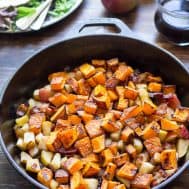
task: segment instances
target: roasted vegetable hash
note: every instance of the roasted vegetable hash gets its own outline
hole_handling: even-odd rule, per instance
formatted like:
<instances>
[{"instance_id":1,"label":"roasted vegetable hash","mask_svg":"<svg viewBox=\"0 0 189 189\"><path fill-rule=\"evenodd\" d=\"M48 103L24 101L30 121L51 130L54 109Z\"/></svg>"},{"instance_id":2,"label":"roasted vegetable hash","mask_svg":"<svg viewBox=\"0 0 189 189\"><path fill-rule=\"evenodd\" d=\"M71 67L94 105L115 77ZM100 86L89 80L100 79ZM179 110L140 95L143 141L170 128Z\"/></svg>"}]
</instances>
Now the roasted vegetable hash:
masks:
<instances>
[{"instance_id":1,"label":"roasted vegetable hash","mask_svg":"<svg viewBox=\"0 0 189 189\"><path fill-rule=\"evenodd\" d=\"M33 94L33 98L29 99L25 104L20 104L17 109L17 117L14 128L17 139L17 146L21 151L20 159L27 172L36 173L36 179L41 183L51 189L132 189L148 189L159 184L175 173L179 166L179 162L189 156L188 150L189 142L189 132L186 126L189 119L189 109L181 106L180 102L176 94L176 87L173 85L164 85L162 78L147 72L141 73L134 69L124 62L120 62L118 58L114 58L109 60L92 60L91 63L85 63L71 71L64 71L50 74L48 78L49 84L40 89L36 89Z\"/></svg>"}]
</instances>

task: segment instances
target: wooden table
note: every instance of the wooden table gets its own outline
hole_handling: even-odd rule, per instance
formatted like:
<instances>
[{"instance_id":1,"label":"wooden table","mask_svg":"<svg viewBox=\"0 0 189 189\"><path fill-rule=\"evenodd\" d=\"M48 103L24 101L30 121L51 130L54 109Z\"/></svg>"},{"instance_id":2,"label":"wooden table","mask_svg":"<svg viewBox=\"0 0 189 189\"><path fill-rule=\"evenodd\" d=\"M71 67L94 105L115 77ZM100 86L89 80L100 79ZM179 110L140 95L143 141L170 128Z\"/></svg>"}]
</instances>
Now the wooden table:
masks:
<instances>
[{"instance_id":1,"label":"wooden table","mask_svg":"<svg viewBox=\"0 0 189 189\"><path fill-rule=\"evenodd\" d=\"M73 27L78 21L82 21L90 18L99 17L115 17L106 11L99 0L84 0L84 2L80 8L73 14L67 19L44 31L33 34L23 35L22 36L18 35L13 36L0 35L0 91L5 81L14 73L14 71L20 66L21 66L26 58L32 55L37 51L49 45L66 38L72 31L78 29ZM189 47L177 47L168 42L162 37L158 33L154 25L153 17L156 9L155 0L141 0L141 4L136 10L129 14L124 16L119 16L138 36L146 40L156 44L168 50L174 54L183 61L189 69ZM0 148L0 189L34 189L35 187L30 184L16 172L8 162ZM176 180L173 184L167 187L167 189L184 189L189 188L189 170L186 170L181 177ZM104 28L96 28L94 32L100 32L104 31Z\"/></svg>"}]
</instances>

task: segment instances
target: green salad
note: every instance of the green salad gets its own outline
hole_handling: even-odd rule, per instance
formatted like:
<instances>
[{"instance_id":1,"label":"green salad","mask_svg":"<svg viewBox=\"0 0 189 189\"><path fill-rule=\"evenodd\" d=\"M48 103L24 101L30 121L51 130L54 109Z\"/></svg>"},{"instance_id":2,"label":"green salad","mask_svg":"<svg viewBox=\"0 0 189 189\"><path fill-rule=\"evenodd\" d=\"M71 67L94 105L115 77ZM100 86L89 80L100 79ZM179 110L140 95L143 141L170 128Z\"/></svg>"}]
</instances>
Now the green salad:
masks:
<instances>
[{"instance_id":1,"label":"green salad","mask_svg":"<svg viewBox=\"0 0 189 189\"><path fill-rule=\"evenodd\" d=\"M40 29L45 21L52 19L57 19L65 14L70 11L77 1L78 0L8 0L10 1L4 0L0 0L0 30L10 31L25 30L36 30Z\"/></svg>"}]
</instances>

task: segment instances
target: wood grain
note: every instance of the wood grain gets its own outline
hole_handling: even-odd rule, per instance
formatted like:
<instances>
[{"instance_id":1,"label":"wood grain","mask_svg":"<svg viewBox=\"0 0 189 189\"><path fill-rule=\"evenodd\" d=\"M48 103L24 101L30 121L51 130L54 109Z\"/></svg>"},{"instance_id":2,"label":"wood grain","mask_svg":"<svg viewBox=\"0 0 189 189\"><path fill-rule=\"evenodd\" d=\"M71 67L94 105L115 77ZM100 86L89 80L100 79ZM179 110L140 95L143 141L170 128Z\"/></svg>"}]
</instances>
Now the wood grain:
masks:
<instances>
[{"instance_id":1,"label":"wood grain","mask_svg":"<svg viewBox=\"0 0 189 189\"><path fill-rule=\"evenodd\" d=\"M73 31L79 30L74 25L79 22L83 21L90 18L101 17L115 17L115 15L108 13L104 8L99 0L84 0L84 2L78 10L67 19L43 31L35 33L23 35L0 35L0 92L2 89L4 84L12 75L24 62L27 58L31 56L39 50L43 48L56 42L60 41L73 34ZM158 33L154 25L153 17L156 9L156 5L154 0L140 0L140 6L136 10L127 15L116 16L121 19L127 24L138 37L150 42L155 43L171 52L175 55L189 68L189 47L179 47L175 46L170 43L163 37ZM0 189L19 189L23 188L32 189L36 188L30 184L16 172L8 162L5 157L2 151L0 149ZM189 170L186 170L176 181L166 188L169 189L187 189L189 186ZM102 28L93 28L92 32L102 32L106 29Z\"/></svg>"}]
</instances>

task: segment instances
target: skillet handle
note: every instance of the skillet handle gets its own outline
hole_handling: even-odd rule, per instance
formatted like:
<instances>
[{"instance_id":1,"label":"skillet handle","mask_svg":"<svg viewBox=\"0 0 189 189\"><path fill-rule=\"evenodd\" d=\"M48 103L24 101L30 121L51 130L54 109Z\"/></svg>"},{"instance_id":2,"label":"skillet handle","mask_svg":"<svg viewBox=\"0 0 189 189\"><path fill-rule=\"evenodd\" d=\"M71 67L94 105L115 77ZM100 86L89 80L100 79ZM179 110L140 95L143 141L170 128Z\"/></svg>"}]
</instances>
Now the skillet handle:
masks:
<instances>
[{"instance_id":1,"label":"skillet handle","mask_svg":"<svg viewBox=\"0 0 189 189\"><path fill-rule=\"evenodd\" d=\"M114 33L110 31L110 32L104 32L101 34L109 34L111 33L111 35L120 35L124 36L133 37L135 36L133 32L130 29L124 22L119 19L115 18L107 18L103 17L105 18L98 18L90 19L86 21L82 21L77 24L79 24L77 28L78 28L77 31L74 32L74 36L90 35L94 35L94 33L84 32L82 34L82 30L87 27L98 26L112 26L118 29L118 33Z\"/></svg>"}]
</instances>

